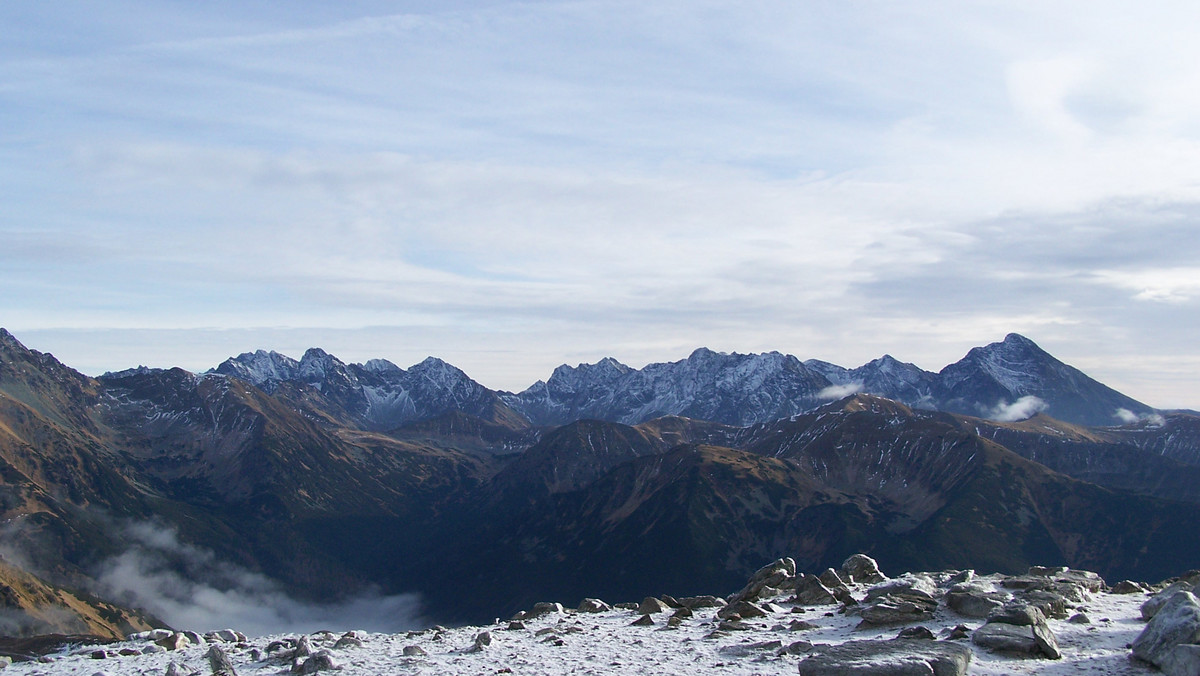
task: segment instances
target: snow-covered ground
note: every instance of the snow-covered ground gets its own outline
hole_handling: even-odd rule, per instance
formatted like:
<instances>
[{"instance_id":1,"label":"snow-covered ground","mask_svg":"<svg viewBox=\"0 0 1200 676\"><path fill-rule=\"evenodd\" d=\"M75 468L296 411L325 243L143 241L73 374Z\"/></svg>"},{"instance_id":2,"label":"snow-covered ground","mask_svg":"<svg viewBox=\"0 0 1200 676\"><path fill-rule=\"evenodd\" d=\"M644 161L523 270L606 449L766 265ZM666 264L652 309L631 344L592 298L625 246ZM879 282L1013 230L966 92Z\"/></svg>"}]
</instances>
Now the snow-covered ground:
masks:
<instances>
[{"instance_id":1,"label":"snow-covered ground","mask_svg":"<svg viewBox=\"0 0 1200 676\"><path fill-rule=\"evenodd\" d=\"M658 674L794 674L805 655L777 654L794 642L837 643L854 639L893 638L902 626L857 630L858 616L837 614L837 606L796 607L777 598L768 617L745 621L752 629L709 636L719 622L715 608L700 609L674 629L666 627L670 612L652 615L653 626L633 626L640 615L627 609L597 613L557 612L524 621L524 629L510 629L508 620L486 627L440 628L402 634L353 633L363 644L334 648L345 630L308 636L314 651L328 650L340 674L511 674L536 675L637 673ZM1129 660L1129 646L1145 626L1138 613L1144 594L1117 595L1099 592L1071 612L1084 612L1091 620L1090 625L1050 619L1063 656L1061 660L1017 658L993 654L963 638L957 642L973 647L970 674L1152 674L1153 668ZM206 654L210 646L194 645L181 650L95 659L91 655L98 647L67 648L48 663L15 663L5 671L12 674L141 676L166 674L171 662L178 664L178 673L212 674ZM277 650L267 651L273 641L300 638L294 635L253 637L242 643L220 642L240 675L289 673L293 664ZM924 625L937 634L962 623L973 629L984 622L961 617L943 606ZM103 646L109 653L141 651L153 644L144 639ZM490 644L476 650L476 638L483 632L490 634ZM789 625L801 619L817 628L794 631ZM425 654L405 656L405 648L419 647ZM866 587L853 588L857 597Z\"/></svg>"}]
</instances>

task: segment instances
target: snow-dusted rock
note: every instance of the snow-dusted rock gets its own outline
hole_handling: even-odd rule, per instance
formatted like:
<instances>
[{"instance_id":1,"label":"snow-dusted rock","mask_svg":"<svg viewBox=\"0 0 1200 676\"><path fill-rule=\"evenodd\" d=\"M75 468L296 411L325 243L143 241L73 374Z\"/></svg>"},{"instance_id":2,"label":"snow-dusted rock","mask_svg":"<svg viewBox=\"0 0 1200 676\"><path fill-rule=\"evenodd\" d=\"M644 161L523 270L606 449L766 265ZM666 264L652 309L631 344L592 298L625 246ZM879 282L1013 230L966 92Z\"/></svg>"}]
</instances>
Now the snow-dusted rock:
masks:
<instances>
[{"instance_id":1,"label":"snow-dusted rock","mask_svg":"<svg viewBox=\"0 0 1200 676\"><path fill-rule=\"evenodd\" d=\"M839 574L843 580L858 584L871 584L885 581L887 577L881 572L876 561L870 557L860 553L852 555L843 562Z\"/></svg>"},{"instance_id":2,"label":"snow-dusted rock","mask_svg":"<svg viewBox=\"0 0 1200 676\"><path fill-rule=\"evenodd\" d=\"M599 599L591 598L586 598L582 600L577 609L580 612L593 613L604 612L612 610L612 606Z\"/></svg>"},{"instance_id":3,"label":"snow-dusted rock","mask_svg":"<svg viewBox=\"0 0 1200 676\"><path fill-rule=\"evenodd\" d=\"M213 676L237 676L237 673L227 653L219 646L214 644L210 646L206 656L210 666Z\"/></svg>"},{"instance_id":4,"label":"snow-dusted rock","mask_svg":"<svg viewBox=\"0 0 1200 676\"><path fill-rule=\"evenodd\" d=\"M670 606L661 600L653 597L646 597L638 607L637 612L643 615L649 615L663 612L667 612L671 610Z\"/></svg>"},{"instance_id":5,"label":"snow-dusted rock","mask_svg":"<svg viewBox=\"0 0 1200 676\"><path fill-rule=\"evenodd\" d=\"M1134 657L1158 666L1167 676L1194 676L1200 673L1200 601L1190 592L1181 590L1173 593L1158 609L1143 631L1133 643L1132 650Z\"/></svg>"},{"instance_id":6,"label":"snow-dusted rock","mask_svg":"<svg viewBox=\"0 0 1200 676\"><path fill-rule=\"evenodd\" d=\"M953 643L913 639L849 641L835 646L817 646L811 655L799 663L799 675L806 676L959 676L966 674L972 655L969 647Z\"/></svg>"},{"instance_id":7,"label":"snow-dusted rock","mask_svg":"<svg viewBox=\"0 0 1200 676\"><path fill-rule=\"evenodd\" d=\"M1176 593L1183 592L1192 592L1195 586L1184 580L1180 580L1173 583L1160 592L1156 594L1142 604L1141 609L1141 615L1143 620L1150 621L1159 611Z\"/></svg>"}]
</instances>

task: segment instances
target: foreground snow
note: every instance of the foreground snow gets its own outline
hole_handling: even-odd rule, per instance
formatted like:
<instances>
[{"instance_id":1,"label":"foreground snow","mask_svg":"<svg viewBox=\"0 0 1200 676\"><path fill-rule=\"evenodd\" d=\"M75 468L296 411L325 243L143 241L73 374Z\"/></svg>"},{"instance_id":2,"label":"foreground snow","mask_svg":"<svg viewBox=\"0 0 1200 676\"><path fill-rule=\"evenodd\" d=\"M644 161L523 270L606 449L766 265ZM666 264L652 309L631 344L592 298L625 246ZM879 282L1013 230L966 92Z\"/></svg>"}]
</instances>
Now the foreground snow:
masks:
<instances>
[{"instance_id":1,"label":"foreground snow","mask_svg":"<svg viewBox=\"0 0 1200 676\"><path fill-rule=\"evenodd\" d=\"M441 628L403 634L352 633L362 644L349 640L334 648L345 632L315 634L308 637L314 650L328 649L342 676L362 674L488 674L507 673L531 675L641 673L668 674L795 674L804 655L776 654L794 642L837 643L855 639L894 638L901 626L855 630L860 618L836 613L836 606L800 607L779 600L768 617L744 622L752 629L709 637L719 622L715 608L700 609L674 629L666 627L670 612L652 615L653 626L631 626L640 616L635 611L617 610L595 613L552 613L524 621L524 629L509 630L507 621L484 627ZM1144 628L1138 609L1147 597L1142 594L1117 595L1099 592L1073 610L1089 615L1091 624L1049 620L1063 654L1062 660L1024 659L992 654L974 645L970 674L1153 674L1153 668L1129 660L1129 646ZM212 673L206 655L210 646L193 645L177 651L93 659L94 647L79 647L55 656L52 662L14 664L4 671L12 674L141 676L166 674L172 661L179 666L178 673ZM226 651L239 675L290 673L292 662L279 658L280 651L267 652L273 641L300 638L293 634L252 638L242 643L217 643ZM932 620L922 623L936 634L962 624L974 629L984 621L967 619L941 606ZM153 644L144 639L103 646L110 653L141 651ZM794 620L805 620L817 628L795 631L788 628ZM490 634L490 644L475 650L481 632ZM405 656L405 647L417 646L427 655ZM856 595L866 587L853 587Z\"/></svg>"}]
</instances>

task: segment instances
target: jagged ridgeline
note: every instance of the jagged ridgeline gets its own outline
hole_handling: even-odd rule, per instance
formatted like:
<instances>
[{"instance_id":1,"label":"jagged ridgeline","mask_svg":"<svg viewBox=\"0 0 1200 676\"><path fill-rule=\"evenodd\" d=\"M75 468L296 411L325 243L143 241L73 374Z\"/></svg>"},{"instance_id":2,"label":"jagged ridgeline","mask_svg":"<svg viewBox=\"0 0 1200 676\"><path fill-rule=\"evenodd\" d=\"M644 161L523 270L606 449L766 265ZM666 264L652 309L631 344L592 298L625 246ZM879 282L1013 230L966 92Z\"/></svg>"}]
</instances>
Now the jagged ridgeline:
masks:
<instances>
[{"instance_id":1,"label":"jagged ridgeline","mask_svg":"<svg viewBox=\"0 0 1200 676\"><path fill-rule=\"evenodd\" d=\"M1094 570L1108 578L1157 579L1198 566L1200 540L1190 536L1200 519L1200 415L1155 410L1098 383L1015 333L934 374L886 356L855 369L773 353L747 356L698 350L685 360L633 369L611 359L558 370L520 394L492 391L434 357L405 370L382 359L351 365L315 348L298 360L262 350L232 358L206 373L141 368L90 378L0 332L0 496L5 562L50 588L116 606L141 606L151 613L89 624L81 605L46 597L44 605L68 606L75 623L50 630L118 635L156 622L154 600L119 575L136 561L139 571L220 586L254 575L293 597L324 602L361 593L421 595L423 618L444 622L488 620L548 599L574 604L587 595L629 600L667 588L686 595L737 586L764 561L790 555L803 570L823 570L862 550L892 569L966 569L1015 574L1036 563ZM23 600L9 609L30 614Z\"/></svg>"}]
</instances>

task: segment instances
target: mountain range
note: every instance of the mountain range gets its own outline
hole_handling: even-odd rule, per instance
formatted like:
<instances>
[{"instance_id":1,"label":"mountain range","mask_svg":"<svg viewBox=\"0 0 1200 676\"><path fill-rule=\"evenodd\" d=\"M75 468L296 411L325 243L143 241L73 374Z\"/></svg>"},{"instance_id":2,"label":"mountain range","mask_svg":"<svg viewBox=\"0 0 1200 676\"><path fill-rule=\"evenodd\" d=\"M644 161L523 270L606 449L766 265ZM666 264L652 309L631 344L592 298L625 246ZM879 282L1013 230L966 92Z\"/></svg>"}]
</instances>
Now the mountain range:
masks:
<instances>
[{"instance_id":1,"label":"mountain range","mask_svg":"<svg viewBox=\"0 0 1200 676\"><path fill-rule=\"evenodd\" d=\"M427 600L424 616L444 622L489 619L547 598L575 604L583 593L628 600L664 588L700 591L734 586L764 560L791 555L807 569L820 570L864 550L892 568L965 568L1012 573L1034 563L1085 567L1112 577L1159 579L1200 562L1200 543L1189 536L1200 516L1200 415L1184 411L1160 412L1104 386L1014 333L933 374L886 356L855 369L773 353L746 356L698 349L685 360L633 369L612 359L557 370L521 393L490 391L441 359L428 359L406 370L382 359L350 365L317 348L297 360L264 350L232 357L207 373L141 367L90 379L0 330L0 553L28 590L32 581L102 606L108 624L87 621L79 603L60 603L77 628L119 634L172 618L144 590L117 583L113 562L152 550L154 571L211 576L211 585L230 585L229 567L265 578L297 597L328 599L355 592L415 592ZM31 594L0 594L16 621L9 633L46 631Z\"/></svg>"}]
</instances>

